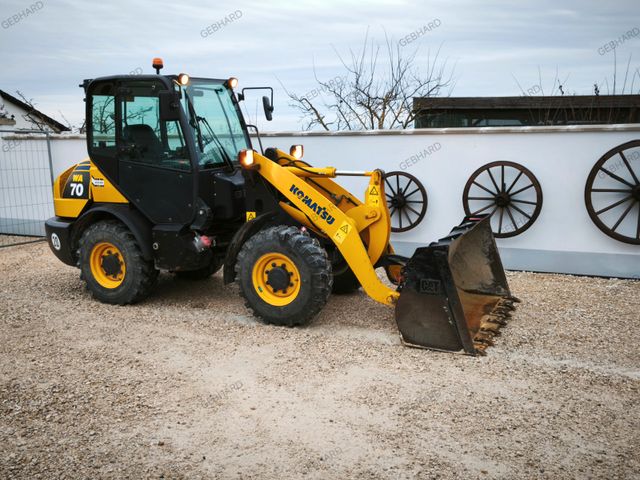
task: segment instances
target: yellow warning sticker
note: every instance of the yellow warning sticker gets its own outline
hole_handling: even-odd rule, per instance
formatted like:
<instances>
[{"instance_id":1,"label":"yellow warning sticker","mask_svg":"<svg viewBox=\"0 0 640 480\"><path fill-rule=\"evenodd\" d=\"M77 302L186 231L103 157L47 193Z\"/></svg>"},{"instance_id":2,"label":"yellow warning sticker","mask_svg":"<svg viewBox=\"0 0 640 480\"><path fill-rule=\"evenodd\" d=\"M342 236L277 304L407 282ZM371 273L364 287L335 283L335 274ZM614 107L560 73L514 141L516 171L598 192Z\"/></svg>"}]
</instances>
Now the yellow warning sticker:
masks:
<instances>
[{"instance_id":1,"label":"yellow warning sticker","mask_svg":"<svg viewBox=\"0 0 640 480\"><path fill-rule=\"evenodd\" d=\"M333 238L337 244L342 244L352 227L351 226L347 221L343 221L343 222L338 230L334 233Z\"/></svg>"},{"instance_id":2,"label":"yellow warning sticker","mask_svg":"<svg viewBox=\"0 0 640 480\"><path fill-rule=\"evenodd\" d=\"M378 206L380 203L380 197L379 188L375 185L371 185L369 188L368 192L368 196L367 203L371 205Z\"/></svg>"},{"instance_id":3,"label":"yellow warning sticker","mask_svg":"<svg viewBox=\"0 0 640 480\"><path fill-rule=\"evenodd\" d=\"M256 212L254 211L247 211L246 214L246 221L248 222L256 218Z\"/></svg>"}]
</instances>

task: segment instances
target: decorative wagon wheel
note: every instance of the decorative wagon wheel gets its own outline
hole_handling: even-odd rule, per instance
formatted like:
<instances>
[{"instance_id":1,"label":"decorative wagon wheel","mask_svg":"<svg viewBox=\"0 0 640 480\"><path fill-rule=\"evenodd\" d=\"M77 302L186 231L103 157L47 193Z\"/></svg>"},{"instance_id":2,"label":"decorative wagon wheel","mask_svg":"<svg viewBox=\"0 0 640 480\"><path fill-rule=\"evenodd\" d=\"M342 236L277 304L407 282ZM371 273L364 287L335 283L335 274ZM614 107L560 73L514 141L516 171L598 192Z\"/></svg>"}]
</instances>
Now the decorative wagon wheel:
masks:
<instances>
[{"instance_id":1,"label":"decorative wagon wheel","mask_svg":"<svg viewBox=\"0 0 640 480\"><path fill-rule=\"evenodd\" d=\"M586 207L590 217L597 227L607 235L622 242L640 245L640 140L634 140L620 145L608 151L594 165L587 179L585 187L585 199Z\"/></svg>"},{"instance_id":2,"label":"decorative wagon wheel","mask_svg":"<svg viewBox=\"0 0 640 480\"><path fill-rule=\"evenodd\" d=\"M535 222L541 210L543 199L541 186L533 173L523 166L514 162L502 161L497 161L485 165L476 170L466 183L463 194L463 204L466 215L471 216L481 214L487 214L492 215L491 223L494 236L500 238L512 237L520 234L526 230Z\"/></svg>"},{"instance_id":3,"label":"decorative wagon wheel","mask_svg":"<svg viewBox=\"0 0 640 480\"><path fill-rule=\"evenodd\" d=\"M421 222L426 213L428 202L427 193L425 188L417 178L407 173L398 171L385 173L385 191L387 203L390 212L391 228L391 232L404 232L413 228Z\"/></svg>"}]
</instances>

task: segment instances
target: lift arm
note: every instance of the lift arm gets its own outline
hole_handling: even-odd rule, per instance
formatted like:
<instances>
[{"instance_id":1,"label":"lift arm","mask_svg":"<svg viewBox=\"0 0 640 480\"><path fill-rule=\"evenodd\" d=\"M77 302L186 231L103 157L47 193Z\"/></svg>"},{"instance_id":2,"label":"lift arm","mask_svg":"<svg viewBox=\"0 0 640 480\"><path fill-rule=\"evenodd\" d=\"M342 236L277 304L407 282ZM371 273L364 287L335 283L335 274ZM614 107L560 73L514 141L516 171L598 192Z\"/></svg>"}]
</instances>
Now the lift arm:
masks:
<instances>
[{"instance_id":1,"label":"lift arm","mask_svg":"<svg viewBox=\"0 0 640 480\"><path fill-rule=\"evenodd\" d=\"M284 166L254 152L252 164L244 167L255 170L281 193L290 202L287 211L294 207L299 213L292 216L328 238L334 243L368 295L378 302L391 305L395 303L400 294L385 285L378 277L373 266L388 247L390 232L390 220L384 194L384 176L381 170L366 172L343 172L347 175L359 175L369 177L364 203L349 201L353 196L329 179L339 176L341 172L332 167L320 168L296 166L296 159L279 150L277 150L278 158L285 159ZM368 237L368 249L364 244L362 236Z\"/></svg>"}]
</instances>

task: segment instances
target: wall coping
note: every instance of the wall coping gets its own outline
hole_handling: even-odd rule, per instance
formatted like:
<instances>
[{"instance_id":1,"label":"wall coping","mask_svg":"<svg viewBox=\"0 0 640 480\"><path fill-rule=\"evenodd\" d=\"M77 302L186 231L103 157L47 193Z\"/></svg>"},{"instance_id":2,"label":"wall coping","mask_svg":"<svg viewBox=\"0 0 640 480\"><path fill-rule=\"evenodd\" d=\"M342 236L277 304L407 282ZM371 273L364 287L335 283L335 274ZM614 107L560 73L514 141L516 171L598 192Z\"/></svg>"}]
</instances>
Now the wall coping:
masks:
<instances>
[{"instance_id":1,"label":"wall coping","mask_svg":"<svg viewBox=\"0 0 640 480\"><path fill-rule=\"evenodd\" d=\"M640 124L612 124L610 125L582 125L558 126L495 127L449 128L430 128L395 130L333 131L272 131L260 132L261 137L336 137L369 136L438 135L500 134L525 134L548 133L574 133L597 132L640 132ZM29 133L23 134L14 132L2 137L9 139L29 139L33 140L46 139L46 135ZM51 140L86 140L86 134L49 134ZM255 138L255 133L250 135Z\"/></svg>"},{"instance_id":2,"label":"wall coping","mask_svg":"<svg viewBox=\"0 0 640 480\"><path fill-rule=\"evenodd\" d=\"M483 127L461 128L428 128L397 130L377 130L328 132L324 131L290 131L260 132L262 137L317 136L353 136L416 135L439 135L484 134L561 133L606 132L620 132L635 131L640 132L640 124L612 124L608 125L581 125L559 126L536 126L514 127Z\"/></svg>"}]
</instances>

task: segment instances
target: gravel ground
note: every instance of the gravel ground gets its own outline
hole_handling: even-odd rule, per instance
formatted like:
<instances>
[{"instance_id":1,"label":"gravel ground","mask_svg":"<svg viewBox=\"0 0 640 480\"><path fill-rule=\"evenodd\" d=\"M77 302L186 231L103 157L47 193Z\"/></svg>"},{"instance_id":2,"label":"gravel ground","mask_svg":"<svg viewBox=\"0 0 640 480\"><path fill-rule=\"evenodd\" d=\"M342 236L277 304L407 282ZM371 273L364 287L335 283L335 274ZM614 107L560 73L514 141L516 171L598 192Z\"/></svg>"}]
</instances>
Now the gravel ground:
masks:
<instances>
[{"instance_id":1,"label":"gravel ground","mask_svg":"<svg viewBox=\"0 0 640 480\"><path fill-rule=\"evenodd\" d=\"M486 357L477 358L401 347L390 309L372 302L363 293L333 298L311 326L303 329L276 328L257 323L243 306L234 286L224 287L220 275L198 284L163 275L153 297L139 305L122 307L99 304L85 292L77 270L60 264L43 243L0 249L0 478L241 478L246 479L325 478L640 478L640 359L638 343L640 282L526 273L509 273L510 285L523 302Z\"/></svg>"},{"instance_id":2,"label":"gravel ground","mask_svg":"<svg viewBox=\"0 0 640 480\"><path fill-rule=\"evenodd\" d=\"M14 235L10 235L0 234L0 248L16 245L37 242L43 242L46 240L42 237L24 236Z\"/></svg>"}]
</instances>

